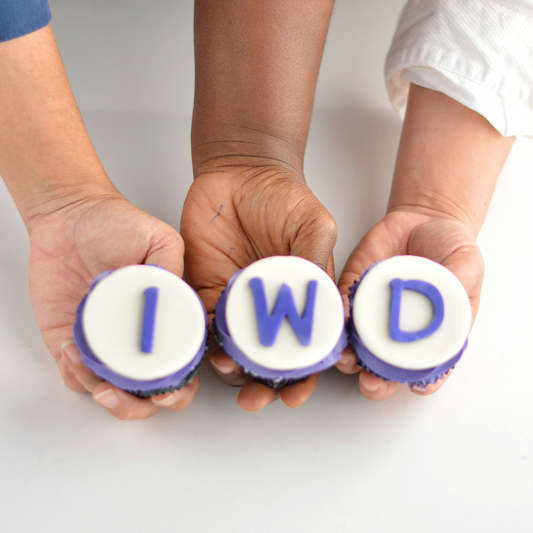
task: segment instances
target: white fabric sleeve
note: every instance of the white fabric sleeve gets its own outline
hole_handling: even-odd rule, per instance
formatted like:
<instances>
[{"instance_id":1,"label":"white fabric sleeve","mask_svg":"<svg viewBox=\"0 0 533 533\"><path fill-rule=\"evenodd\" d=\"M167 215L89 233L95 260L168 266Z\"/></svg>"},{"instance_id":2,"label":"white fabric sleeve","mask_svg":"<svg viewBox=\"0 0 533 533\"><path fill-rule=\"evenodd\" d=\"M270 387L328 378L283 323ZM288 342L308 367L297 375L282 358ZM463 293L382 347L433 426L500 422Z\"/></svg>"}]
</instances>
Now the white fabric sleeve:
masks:
<instances>
[{"instance_id":1,"label":"white fabric sleeve","mask_svg":"<svg viewBox=\"0 0 533 533\"><path fill-rule=\"evenodd\" d=\"M401 117L405 115L409 82L441 92L482 115L504 136L533 136L533 0L409 0L402 11L385 66L387 88L391 102Z\"/></svg>"}]
</instances>

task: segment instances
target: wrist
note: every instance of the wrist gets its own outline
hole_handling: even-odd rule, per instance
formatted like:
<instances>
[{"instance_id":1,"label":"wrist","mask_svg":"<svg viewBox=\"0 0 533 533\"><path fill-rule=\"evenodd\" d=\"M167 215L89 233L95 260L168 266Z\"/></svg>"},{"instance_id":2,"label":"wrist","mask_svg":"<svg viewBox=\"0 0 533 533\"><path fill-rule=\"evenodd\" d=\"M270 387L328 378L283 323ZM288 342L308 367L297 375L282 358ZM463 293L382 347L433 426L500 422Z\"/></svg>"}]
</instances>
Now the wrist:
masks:
<instances>
[{"instance_id":1,"label":"wrist","mask_svg":"<svg viewBox=\"0 0 533 533\"><path fill-rule=\"evenodd\" d=\"M42 180L36 187L19 189L13 197L29 234L38 223L48 217L62 212L66 214L77 207L87 203L110 197L123 197L107 177L101 176L90 181L85 175L83 178L60 181L50 181Z\"/></svg>"},{"instance_id":2,"label":"wrist","mask_svg":"<svg viewBox=\"0 0 533 533\"><path fill-rule=\"evenodd\" d=\"M429 219L437 219L448 220L458 222L466 228L471 235L476 236L479 230L478 223L473 216L451 198L448 198L440 192L426 188L422 188L405 186L405 187L391 195L387 209L387 214L400 212L423 216Z\"/></svg>"},{"instance_id":3,"label":"wrist","mask_svg":"<svg viewBox=\"0 0 533 533\"><path fill-rule=\"evenodd\" d=\"M200 127L193 122L192 135L192 150L193 170L195 178L208 173L225 172L235 172L258 169L281 169L295 174L303 179L303 171L305 142L297 142L279 133L242 125L223 124L216 127Z\"/></svg>"},{"instance_id":4,"label":"wrist","mask_svg":"<svg viewBox=\"0 0 533 533\"><path fill-rule=\"evenodd\" d=\"M287 190L297 184L306 186L304 176L282 167L267 163L262 165L255 162L251 165L234 165L233 161L224 167L206 171L196 175L191 189L199 188L208 191L210 195L219 190L218 194L229 194L233 199L235 205L247 202L247 196L255 191L265 195L265 199L270 197L273 191L280 191Z\"/></svg>"},{"instance_id":5,"label":"wrist","mask_svg":"<svg viewBox=\"0 0 533 533\"><path fill-rule=\"evenodd\" d=\"M460 221L475 235L479 232L488 208L496 182L515 138L502 137L484 117L441 93L411 84L406 116L402 131L389 202L388 211L411 211L441 218L448 218Z\"/></svg>"}]
</instances>

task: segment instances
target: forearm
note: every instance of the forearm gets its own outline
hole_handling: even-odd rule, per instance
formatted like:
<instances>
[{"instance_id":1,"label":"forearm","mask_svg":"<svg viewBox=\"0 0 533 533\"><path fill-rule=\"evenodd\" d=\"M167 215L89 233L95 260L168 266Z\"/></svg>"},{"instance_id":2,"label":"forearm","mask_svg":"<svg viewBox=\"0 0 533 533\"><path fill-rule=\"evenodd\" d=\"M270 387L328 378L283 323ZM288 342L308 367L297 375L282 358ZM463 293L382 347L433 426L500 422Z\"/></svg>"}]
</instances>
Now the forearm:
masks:
<instances>
[{"instance_id":1,"label":"forearm","mask_svg":"<svg viewBox=\"0 0 533 533\"><path fill-rule=\"evenodd\" d=\"M464 223L475 236L479 232L487 211L496 182L514 141L514 137L503 137L480 115L441 93L411 84L406 115L398 153L389 203L388 212L402 210L454 218Z\"/></svg>"},{"instance_id":2,"label":"forearm","mask_svg":"<svg viewBox=\"0 0 533 533\"><path fill-rule=\"evenodd\" d=\"M43 214L54 210L66 202L71 203L106 190L116 191L107 177L87 133L69 84L51 28L47 27L23 37L0 44L0 172L26 224Z\"/></svg>"},{"instance_id":3,"label":"forearm","mask_svg":"<svg viewBox=\"0 0 533 533\"><path fill-rule=\"evenodd\" d=\"M228 165L248 165L267 164L287 167L303 176L303 160L310 122L317 79L334 0L230 0L222 2L215 0L197 0L195 6L196 88L192 132L192 151L195 176Z\"/></svg>"}]
</instances>

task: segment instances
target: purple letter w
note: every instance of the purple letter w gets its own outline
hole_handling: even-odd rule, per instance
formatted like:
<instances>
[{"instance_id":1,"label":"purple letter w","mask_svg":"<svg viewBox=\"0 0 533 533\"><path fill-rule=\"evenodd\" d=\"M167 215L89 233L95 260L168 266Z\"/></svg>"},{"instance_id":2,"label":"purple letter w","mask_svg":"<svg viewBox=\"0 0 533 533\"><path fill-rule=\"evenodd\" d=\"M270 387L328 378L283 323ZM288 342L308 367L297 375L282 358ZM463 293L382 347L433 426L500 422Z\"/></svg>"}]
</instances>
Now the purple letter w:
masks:
<instances>
[{"instance_id":1,"label":"purple letter w","mask_svg":"<svg viewBox=\"0 0 533 533\"><path fill-rule=\"evenodd\" d=\"M273 346L284 318L287 317L301 345L309 346L311 342L314 309L317 286L317 280L309 281L307 288L307 294L305 306L302 316L299 316L291 289L284 283L280 290L272 314L269 314L263 280L259 278L253 278L249 282L254 297L260 341L263 346Z\"/></svg>"}]
</instances>

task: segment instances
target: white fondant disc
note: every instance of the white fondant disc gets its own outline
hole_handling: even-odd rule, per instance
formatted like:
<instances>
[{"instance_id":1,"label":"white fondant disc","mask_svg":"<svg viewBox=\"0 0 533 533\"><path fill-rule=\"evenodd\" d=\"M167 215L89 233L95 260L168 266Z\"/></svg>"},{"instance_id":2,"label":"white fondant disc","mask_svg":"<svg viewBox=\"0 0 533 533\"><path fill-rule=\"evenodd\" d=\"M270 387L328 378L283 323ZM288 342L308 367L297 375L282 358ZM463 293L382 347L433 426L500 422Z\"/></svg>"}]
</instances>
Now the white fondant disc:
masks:
<instances>
[{"instance_id":1,"label":"white fondant disc","mask_svg":"<svg viewBox=\"0 0 533 533\"><path fill-rule=\"evenodd\" d=\"M332 352L339 341L344 325L344 311L342 299L336 286L329 276L318 266L302 258L291 256L276 256L259 260L243 270L236 279L229 292L226 305L226 319L229 333L240 350L255 363L271 370L290 370L308 367L319 362ZM306 302L308 281L317 280L317 287L311 341L310 346L304 346L300 343L287 318L283 320L277 337L272 347L261 345L258 328L255 304L249 281L253 278L261 278L264 283L268 312L272 313L280 289L283 283L289 286L293 294L296 307L301 317Z\"/></svg>"},{"instance_id":2,"label":"white fondant disc","mask_svg":"<svg viewBox=\"0 0 533 533\"><path fill-rule=\"evenodd\" d=\"M353 305L353 322L359 336L370 352L385 362L400 368L418 370L435 367L449 360L461 350L467 338L471 324L471 308L467 293L457 278L447 269L441 265L428 259L416 256L396 256L376 264L364 277L355 294ZM389 331L389 322L391 295L390 281L397 278L404 280L419 280L427 282L435 286L441 294L444 304L444 318L440 327L428 337L410 342L399 342L391 339ZM413 331L422 330L430 324L433 316L433 306L426 296L411 290L402 290L400 316L400 329L404 331Z\"/></svg>"},{"instance_id":3,"label":"white fondant disc","mask_svg":"<svg viewBox=\"0 0 533 533\"><path fill-rule=\"evenodd\" d=\"M137 380L153 380L173 374L189 363L201 348L205 334L205 317L202 305L193 289L177 276L161 268L147 265L134 265L117 270L99 282L89 295L84 308L82 321L84 333L88 344L99 360L120 375ZM152 286L159 289L155 321L153 348L152 354L141 352L141 342L145 301L144 291Z\"/></svg>"}]
</instances>

